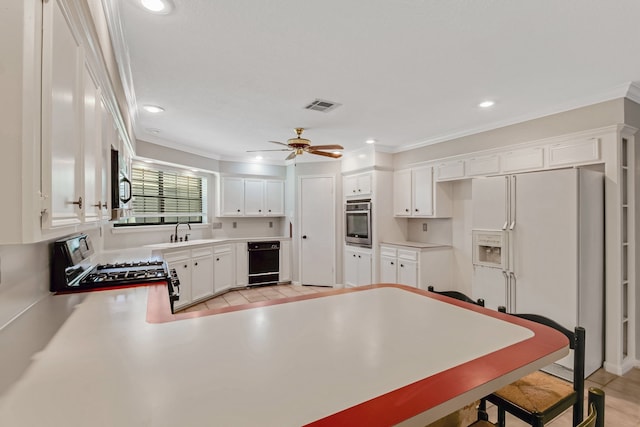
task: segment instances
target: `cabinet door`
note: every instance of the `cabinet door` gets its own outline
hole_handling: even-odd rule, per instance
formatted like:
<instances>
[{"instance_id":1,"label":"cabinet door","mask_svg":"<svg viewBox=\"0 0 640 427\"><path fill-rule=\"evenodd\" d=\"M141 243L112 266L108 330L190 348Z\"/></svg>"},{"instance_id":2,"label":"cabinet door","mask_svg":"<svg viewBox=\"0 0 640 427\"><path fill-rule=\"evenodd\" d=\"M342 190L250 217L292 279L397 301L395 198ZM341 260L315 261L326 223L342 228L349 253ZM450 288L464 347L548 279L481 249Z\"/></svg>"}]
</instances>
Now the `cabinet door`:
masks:
<instances>
[{"instance_id":1,"label":"cabinet door","mask_svg":"<svg viewBox=\"0 0 640 427\"><path fill-rule=\"evenodd\" d=\"M290 241L280 241L280 246L279 269L279 278L281 282L286 282L291 280L291 260Z\"/></svg>"},{"instance_id":2,"label":"cabinet door","mask_svg":"<svg viewBox=\"0 0 640 427\"><path fill-rule=\"evenodd\" d=\"M265 216L264 197L265 199L264 190L264 180L256 179L244 179L244 216Z\"/></svg>"},{"instance_id":3,"label":"cabinet door","mask_svg":"<svg viewBox=\"0 0 640 427\"><path fill-rule=\"evenodd\" d=\"M240 243L236 243L236 276L235 274L236 280L235 285L240 287L248 285L248 247L246 242L242 242Z\"/></svg>"},{"instance_id":4,"label":"cabinet door","mask_svg":"<svg viewBox=\"0 0 640 427\"><path fill-rule=\"evenodd\" d=\"M414 261L400 260L399 258L398 263L398 283L418 288L418 263Z\"/></svg>"},{"instance_id":5,"label":"cabinet door","mask_svg":"<svg viewBox=\"0 0 640 427\"><path fill-rule=\"evenodd\" d=\"M411 208L412 198L411 194L412 178L411 170L402 170L394 173L393 178L394 197L393 201L394 205L394 216L411 216Z\"/></svg>"},{"instance_id":6,"label":"cabinet door","mask_svg":"<svg viewBox=\"0 0 640 427\"><path fill-rule=\"evenodd\" d=\"M353 196L357 194L357 177L355 176L348 176L343 178L343 193L344 197L346 197Z\"/></svg>"},{"instance_id":7,"label":"cabinet door","mask_svg":"<svg viewBox=\"0 0 640 427\"><path fill-rule=\"evenodd\" d=\"M346 287L352 287L358 285L358 260L356 251L345 249L344 256L344 281Z\"/></svg>"},{"instance_id":8,"label":"cabinet door","mask_svg":"<svg viewBox=\"0 0 640 427\"><path fill-rule=\"evenodd\" d=\"M214 273L214 288L216 292L222 291L231 288L234 282L233 265L233 255L231 251L215 254Z\"/></svg>"},{"instance_id":9,"label":"cabinet door","mask_svg":"<svg viewBox=\"0 0 640 427\"><path fill-rule=\"evenodd\" d=\"M357 193L361 195L370 195L372 191L372 176L371 172L366 174L360 175L357 176L356 184L357 182Z\"/></svg>"},{"instance_id":10,"label":"cabinet door","mask_svg":"<svg viewBox=\"0 0 640 427\"><path fill-rule=\"evenodd\" d=\"M81 49L70 28L58 2L54 0L44 4L43 11L42 103L42 180L43 194L48 200L48 207L43 219L43 228L77 224L81 222L82 210L79 203L81 196L80 144L82 125L81 109L82 71Z\"/></svg>"},{"instance_id":11,"label":"cabinet door","mask_svg":"<svg viewBox=\"0 0 640 427\"><path fill-rule=\"evenodd\" d=\"M360 287L360 285L366 285L371 284L372 280L371 265L371 254L367 253L358 253L357 256L358 262L357 268L358 274L357 283Z\"/></svg>"},{"instance_id":12,"label":"cabinet door","mask_svg":"<svg viewBox=\"0 0 640 427\"><path fill-rule=\"evenodd\" d=\"M188 259L178 259L171 261L167 260L168 268L171 269L175 269L180 283L180 296L178 301L174 305L174 309L177 310L191 303L192 302L191 285L191 271L190 260Z\"/></svg>"},{"instance_id":13,"label":"cabinet door","mask_svg":"<svg viewBox=\"0 0 640 427\"><path fill-rule=\"evenodd\" d=\"M199 257L193 257L191 264L192 273L191 276L191 291L192 301L196 301L202 299L212 296L214 292L214 265L213 261L214 257L213 254Z\"/></svg>"},{"instance_id":14,"label":"cabinet door","mask_svg":"<svg viewBox=\"0 0 640 427\"><path fill-rule=\"evenodd\" d=\"M83 106L84 130L83 141L84 153L83 157L84 165L84 199L86 203L84 210L84 220L87 222L100 220L102 216L102 202L100 198L101 192L101 168L100 133L101 115L98 107L99 97L99 91L96 83L85 64L83 76L84 88Z\"/></svg>"},{"instance_id":15,"label":"cabinet door","mask_svg":"<svg viewBox=\"0 0 640 427\"><path fill-rule=\"evenodd\" d=\"M284 182L279 180L266 180L265 185L265 202L266 214L272 216L284 216Z\"/></svg>"},{"instance_id":16,"label":"cabinet door","mask_svg":"<svg viewBox=\"0 0 640 427\"><path fill-rule=\"evenodd\" d=\"M109 208L110 200L110 152L114 127L113 126L113 120L103 101L100 101L100 136L99 147L101 160L100 167L100 199L102 204L101 209L102 219L110 219Z\"/></svg>"},{"instance_id":17,"label":"cabinet door","mask_svg":"<svg viewBox=\"0 0 640 427\"><path fill-rule=\"evenodd\" d=\"M423 168L412 169L412 205L413 207L412 216L429 216L433 215L433 180L432 167L423 167Z\"/></svg>"},{"instance_id":18,"label":"cabinet door","mask_svg":"<svg viewBox=\"0 0 640 427\"><path fill-rule=\"evenodd\" d=\"M397 283L397 261L395 257L381 256L380 261L380 282L385 283Z\"/></svg>"},{"instance_id":19,"label":"cabinet door","mask_svg":"<svg viewBox=\"0 0 640 427\"><path fill-rule=\"evenodd\" d=\"M244 178L226 177L221 178L220 203L220 216L242 216L244 213Z\"/></svg>"}]
</instances>

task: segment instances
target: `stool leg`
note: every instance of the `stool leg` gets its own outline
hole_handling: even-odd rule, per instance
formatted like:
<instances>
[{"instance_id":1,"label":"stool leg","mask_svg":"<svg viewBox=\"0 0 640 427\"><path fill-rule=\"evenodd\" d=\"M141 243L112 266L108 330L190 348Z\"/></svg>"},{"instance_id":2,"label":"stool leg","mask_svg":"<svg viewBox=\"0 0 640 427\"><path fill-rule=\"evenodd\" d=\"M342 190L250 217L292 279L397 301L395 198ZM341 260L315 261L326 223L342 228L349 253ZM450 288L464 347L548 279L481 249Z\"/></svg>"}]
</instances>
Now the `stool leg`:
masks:
<instances>
[{"instance_id":1,"label":"stool leg","mask_svg":"<svg viewBox=\"0 0 640 427\"><path fill-rule=\"evenodd\" d=\"M505 411L503 408L499 407L498 408L498 427L505 427Z\"/></svg>"},{"instance_id":2,"label":"stool leg","mask_svg":"<svg viewBox=\"0 0 640 427\"><path fill-rule=\"evenodd\" d=\"M604 421L605 411L605 396L604 391L598 388L592 387L588 389L588 406L590 407L592 402L595 406L597 414L595 427L604 427L605 425Z\"/></svg>"}]
</instances>

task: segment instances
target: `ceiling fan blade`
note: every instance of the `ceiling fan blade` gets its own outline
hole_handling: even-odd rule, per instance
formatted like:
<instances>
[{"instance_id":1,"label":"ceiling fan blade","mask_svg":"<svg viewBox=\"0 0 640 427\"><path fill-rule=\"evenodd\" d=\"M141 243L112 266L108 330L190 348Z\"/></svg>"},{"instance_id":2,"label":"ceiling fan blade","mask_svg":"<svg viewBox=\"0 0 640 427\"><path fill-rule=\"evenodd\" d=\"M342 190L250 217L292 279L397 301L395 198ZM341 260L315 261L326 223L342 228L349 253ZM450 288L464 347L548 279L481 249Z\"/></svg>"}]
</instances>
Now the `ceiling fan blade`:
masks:
<instances>
[{"instance_id":1,"label":"ceiling fan blade","mask_svg":"<svg viewBox=\"0 0 640 427\"><path fill-rule=\"evenodd\" d=\"M268 142L276 144L283 145L288 147L290 145L281 142L275 141L268 141Z\"/></svg>"},{"instance_id":2,"label":"ceiling fan blade","mask_svg":"<svg viewBox=\"0 0 640 427\"><path fill-rule=\"evenodd\" d=\"M246 152L259 152L276 151L291 151L291 149L268 149L266 150L247 150Z\"/></svg>"},{"instance_id":3,"label":"ceiling fan blade","mask_svg":"<svg viewBox=\"0 0 640 427\"><path fill-rule=\"evenodd\" d=\"M285 160L290 160L296 157L296 151L292 151L286 158Z\"/></svg>"},{"instance_id":4,"label":"ceiling fan blade","mask_svg":"<svg viewBox=\"0 0 640 427\"><path fill-rule=\"evenodd\" d=\"M338 153L330 153L322 151L318 151L314 150L310 149L312 150L304 150L312 154L319 155L334 158L338 158L342 157L342 154Z\"/></svg>"},{"instance_id":5,"label":"ceiling fan blade","mask_svg":"<svg viewBox=\"0 0 640 427\"><path fill-rule=\"evenodd\" d=\"M314 150L341 150L345 148L340 145L336 145L338 144L334 145L318 145L310 146L307 148Z\"/></svg>"}]
</instances>

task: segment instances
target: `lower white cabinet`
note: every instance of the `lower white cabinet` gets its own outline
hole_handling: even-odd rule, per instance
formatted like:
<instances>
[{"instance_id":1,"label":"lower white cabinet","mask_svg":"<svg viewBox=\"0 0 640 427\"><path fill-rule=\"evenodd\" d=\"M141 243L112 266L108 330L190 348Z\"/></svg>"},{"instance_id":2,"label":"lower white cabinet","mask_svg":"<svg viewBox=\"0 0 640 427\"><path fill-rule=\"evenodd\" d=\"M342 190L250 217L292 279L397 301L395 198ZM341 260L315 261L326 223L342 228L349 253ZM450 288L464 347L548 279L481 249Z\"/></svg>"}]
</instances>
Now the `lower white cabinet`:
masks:
<instances>
[{"instance_id":1,"label":"lower white cabinet","mask_svg":"<svg viewBox=\"0 0 640 427\"><path fill-rule=\"evenodd\" d=\"M197 301L211 297L214 293L214 275L213 248L209 246L190 249L163 252L162 255L168 265L168 269L175 269L180 283L180 298L175 304L174 309L178 310Z\"/></svg>"},{"instance_id":2,"label":"lower white cabinet","mask_svg":"<svg viewBox=\"0 0 640 427\"><path fill-rule=\"evenodd\" d=\"M217 293L228 289L235 285L234 256L234 245L230 244L220 245L214 246L213 251L214 253L212 257L214 260L213 276L214 290Z\"/></svg>"},{"instance_id":3,"label":"lower white cabinet","mask_svg":"<svg viewBox=\"0 0 640 427\"><path fill-rule=\"evenodd\" d=\"M452 284L452 254L451 247L445 246L414 247L399 245L384 245L380 246L380 283L396 283L427 290L428 285L432 285L439 289L448 289Z\"/></svg>"},{"instance_id":4,"label":"lower white cabinet","mask_svg":"<svg viewBox=\"0 0 640 427\"><path fill-rule=\"evenodd\" d=\"M345 246L344 255L344 281L345 287L351 287L372 284L372 253L371 249L355 247L353 246Z\"/></svg>"},{"instance_id":5,"label":"lower white cabinet","mask_svg":"<svg viewBox=\"0 0 640 427\"><path fill-rule=\"evenodd\" d=\"M290 241L280 241L279 266L279 282L287 282L291 281L291 260Z\"/></svg>"}]
</instances>

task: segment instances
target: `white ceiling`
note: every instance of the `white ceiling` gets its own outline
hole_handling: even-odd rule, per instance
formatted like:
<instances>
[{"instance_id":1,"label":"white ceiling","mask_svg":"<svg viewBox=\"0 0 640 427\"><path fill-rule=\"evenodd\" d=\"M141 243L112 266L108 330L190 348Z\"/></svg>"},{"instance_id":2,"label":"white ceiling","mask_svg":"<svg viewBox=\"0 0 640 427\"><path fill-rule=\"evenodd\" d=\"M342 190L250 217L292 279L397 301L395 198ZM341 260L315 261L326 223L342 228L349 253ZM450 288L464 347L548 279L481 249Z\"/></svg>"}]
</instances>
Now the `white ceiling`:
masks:
<instances>
[{"instance_id":1,"label":"white ceiling","mask_svg":"<svg viewBox=\"0 0 640 427\"><path fill-rule=\"evenodd\" d=\"M374 138L382 149L393 152L440 141L626 95L630 83L640 81L640 30L640 1L634 0L466 0L321 0L174 0L171 14L159 15L146 12L136 0L110 0L122 25L122 39L114 42L121 70L127 73L136 138L219 159L250 159L245 151L279 148L267 140L284 141L294 136L294 127L309 128L304 134L314 144L342 144L346 150L361 148L367 138ZM305 110L304 106L317 98L333 101L343 105L328 113ZM161 105L166 111L155 116L140 109L145 104ZM264 152L265 159L283 159L288 153ZM495 100L495 106L482 110L477 104L486 99Z\"/></svg>"}]
</instances>

